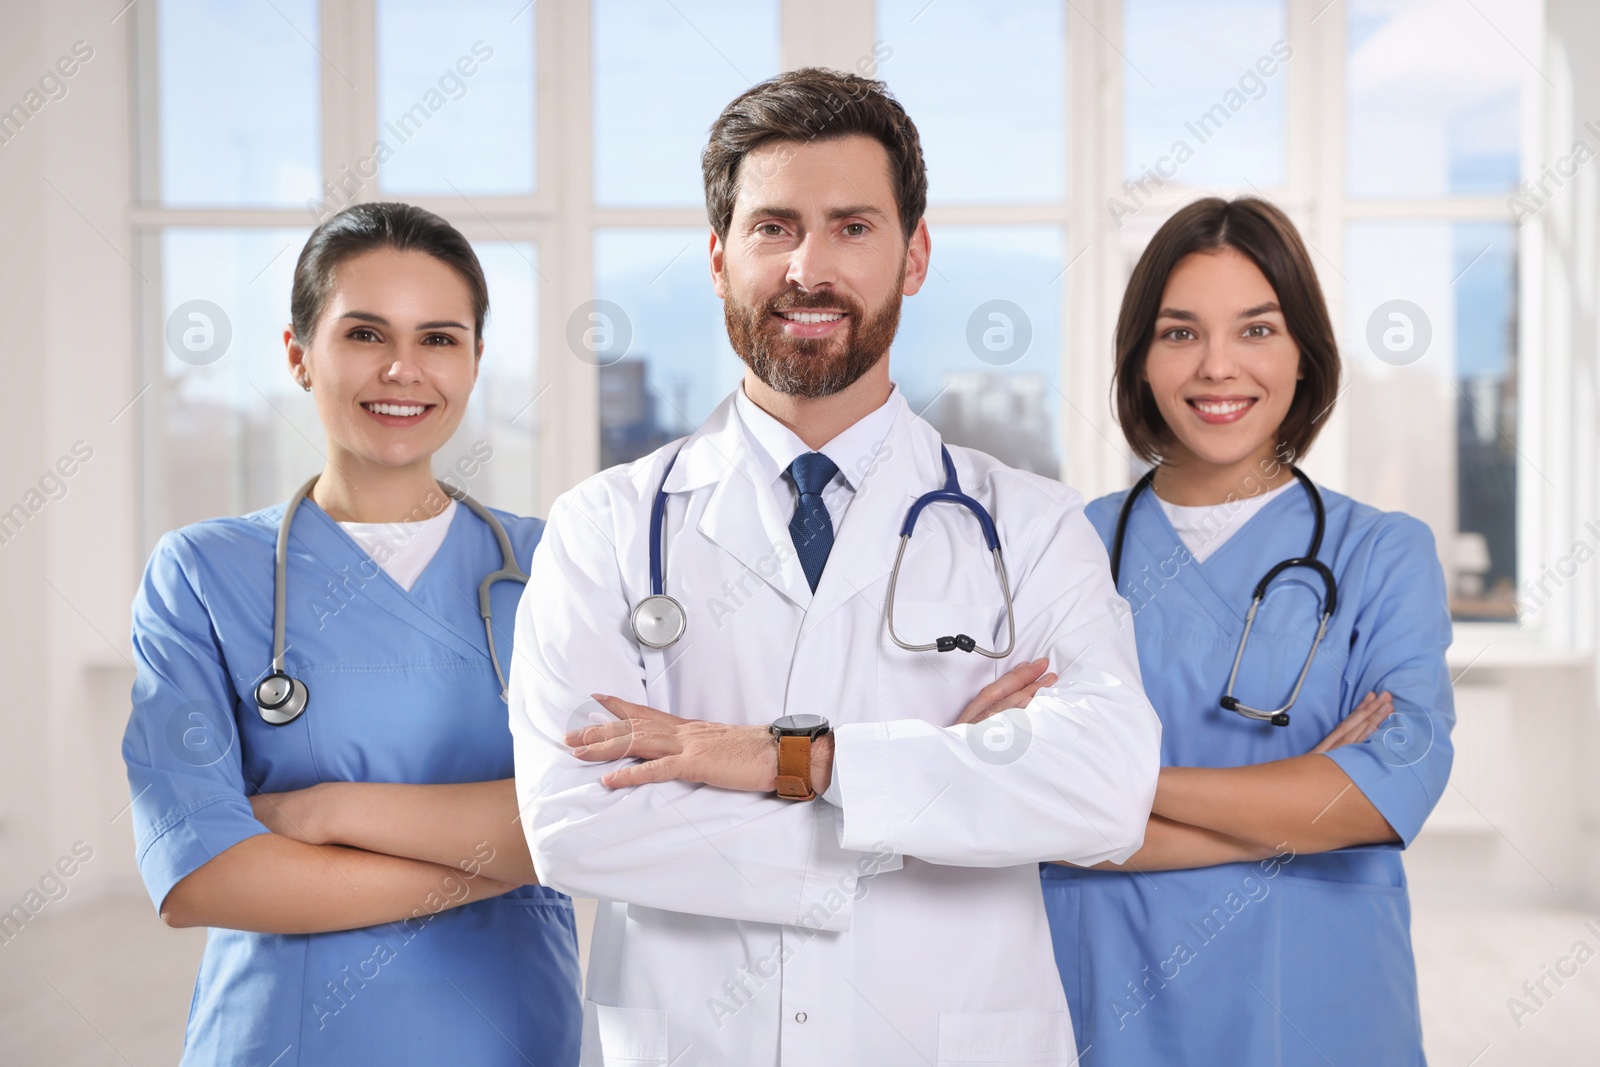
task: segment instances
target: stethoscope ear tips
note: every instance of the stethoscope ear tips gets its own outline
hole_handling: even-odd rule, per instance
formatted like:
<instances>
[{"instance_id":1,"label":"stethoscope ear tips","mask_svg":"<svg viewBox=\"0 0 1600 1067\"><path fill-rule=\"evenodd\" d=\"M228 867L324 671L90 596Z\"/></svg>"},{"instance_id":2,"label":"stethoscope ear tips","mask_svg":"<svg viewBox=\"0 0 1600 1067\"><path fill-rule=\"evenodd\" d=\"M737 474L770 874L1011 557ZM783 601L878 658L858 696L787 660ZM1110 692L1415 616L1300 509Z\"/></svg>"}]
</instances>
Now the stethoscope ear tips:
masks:
<instances>
[{"instance_id":1,"label":"stethoscope ear tips","mask_svg":"<svg viewBox=\"0 0 1600 1067\"><path fill-rule=\"evenodd\" d=\"M286 725L302 715L308 702L308 690L304 683L280 671L275 671L259 683L255 692L255 698L261 718L270 725Z\"/></svg>"},{"instance_id":2,"label":"stethoscope ear tips","mask_svg":"<svg viewBox=\"0 0 1600 1067\"><path fill-rule=\"evenodd\" d=\"M1276 727L1287 727L1290 723L1290 716L1286 713L1281 712L1272 716L1270 720L1271 724Z\"/></svg>"}]
</instances>

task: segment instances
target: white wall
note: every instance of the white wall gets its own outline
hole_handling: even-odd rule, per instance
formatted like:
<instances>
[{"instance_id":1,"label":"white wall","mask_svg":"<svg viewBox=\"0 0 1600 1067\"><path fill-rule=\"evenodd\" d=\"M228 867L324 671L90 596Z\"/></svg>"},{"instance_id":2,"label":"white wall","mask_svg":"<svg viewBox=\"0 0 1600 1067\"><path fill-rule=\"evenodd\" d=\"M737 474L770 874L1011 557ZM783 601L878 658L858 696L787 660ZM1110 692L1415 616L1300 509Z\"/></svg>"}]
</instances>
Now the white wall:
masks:
<instances>
[{"instance_id":1,"label":"white wall","mask_svg":"<svg viewBox=\"0 0 1600 1067\"><path fill-rule=\"evenodd\" d=\"M128 704L128 607L141 565L135 558L136 451L134 290L148 284L135 269L129 226L129 79L126 18L111 22L121 5L73 0L47 5L8 0L0 20L0 108L17 103L80 40L94 52L68 80L66 96L47 102L0 150L0 318L5 324L7 387L0 402L0 511L23 502L47 470L81 439L94 456L66 481L66 495L47 501L0 550L0 676L10 680L0 715L0 904L7 908L79 839L94 847L94 857L70 882L69 902L112 886L136 886L127 816L116 817L128 798L118 747Z\"/></svg>"}]
</instances>

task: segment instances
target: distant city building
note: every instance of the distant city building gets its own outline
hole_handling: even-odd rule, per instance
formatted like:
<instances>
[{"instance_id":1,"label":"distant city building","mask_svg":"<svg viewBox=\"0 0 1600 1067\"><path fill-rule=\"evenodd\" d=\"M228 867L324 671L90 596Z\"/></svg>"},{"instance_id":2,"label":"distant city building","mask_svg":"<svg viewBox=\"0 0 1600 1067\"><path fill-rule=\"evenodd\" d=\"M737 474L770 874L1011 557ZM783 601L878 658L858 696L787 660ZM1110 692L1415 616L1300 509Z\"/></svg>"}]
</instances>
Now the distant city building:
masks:
<instances>
[{"instance_id":1,"label":"distant city building","mask_svg":"<svg viewBox=\"0 0 1600 1067\"><path fill-rule=\"evenodd\" d=\"M1458 529L1464 534L1480 535L1487 550L1487 568L1471 576L1471 589L1457 582L1455 612L1457 618L1500 619L1510 615L1517 585L1517 451L1517 384L1514 362L1508 375L1482 375L1461 379L1457 407L1457 479Z\"/></svg>"},{"instance_id":2,"label":"distant city building","mask_svg":"<svg viewBox=\"0 0 1600 1067\"><path fill-rule=\"evenodd\" d=\"M1052 478L1059 478L1061 466L1049 402L1054 391L1044 376L1037 374L1003 374L987 371L970 371L945 375L941 390L923 415L947 441L986 452L1008 465Z\"/></svg>"},{"instance_id":3,"label":"distant city building","mask_svg":"<svg viewBox=\"0 0 1600 1067\"><path fill-rule=\"evenodd\" d=\"M660 447L679 435L660 424L658 399L650 387L648 357L626 358L599 370L599 408L601 443L601 465L603 469L634 460Z\"/></svg>"}]
</instances>

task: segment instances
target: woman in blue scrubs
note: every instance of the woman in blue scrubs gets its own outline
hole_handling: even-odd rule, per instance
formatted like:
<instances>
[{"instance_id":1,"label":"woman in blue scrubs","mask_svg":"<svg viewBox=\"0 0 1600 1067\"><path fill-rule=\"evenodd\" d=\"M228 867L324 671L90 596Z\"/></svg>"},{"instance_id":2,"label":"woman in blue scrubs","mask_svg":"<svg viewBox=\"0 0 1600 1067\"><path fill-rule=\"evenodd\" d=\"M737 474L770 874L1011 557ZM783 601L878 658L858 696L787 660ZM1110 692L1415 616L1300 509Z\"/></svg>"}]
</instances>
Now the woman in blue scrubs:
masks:
<instances>
[{"instance_id":1,"label":"woman in blue scrubs","mask_svg":"<svg viewBox=\"0 0 1600 1067\"><path fill-rule=\"evenodd\" d=\"M1326 528L1313 554L1316 501L1290 464L1305 453L1338 395L1340 370L1334 335L1312 266L1290 220L1263 200L1201 200L1176 213L1155 235L1132 274L1117 325L1116 393L1121 427L1134 451L1155 466L1117 530L1128 492L1096 500L1087 511L1113 556L1139 649L1144 685L1163 722L1163 767L1144 845L1125 865L1090 870L1051 864L1042 873L1056 951L1084 1063L1099 1065L1419 1065L1423 1059L1406 883L1399 851L1412 841L1444 788L1451 761L1452 697L1444 654L1452 636L1445 589L1431 534L1421 522L1320 489ZM1288 702L1309 655L1309 670L1282 726L1247 718L1224 704L1255 588L1277 561L1313 555L1332 572L1336 599L1314 567L1292 566L1274 577L1251 625L1230 697L1242 707L1274 712ZM1326 609L1327 631L1310 654Z\"/></svg>"},{"instance_id":2,"label":"woman in blue scrubs","mask_svg":"<svg viewBox=\"0 0 1600 1067\"><path fill-rule=\"evenodd\" d=\"M310 691L306 711L281 726L267 722L255 699L273 655L275 544L286 506L197 524L166 534L154 552L133 608L133 644L139 668L124 746L141 874L168 924L211 927L188 1020L183 1064L307 1065L375 1063L576 1064L582 1012L574 919L567 897L534 884L521 835L463 821L431 843L441 854L432 862L347 846L309 844L259 821L251 804L270 812L270 795L327 782L493 783L514 773L507 717L477 601L478 584L504 560L491 525L441 490L430 463L461 422L477 374L489 296L479 262L463 236L434 214L402 204L362 204L337 214L314 232L298 260L286 341L290 371L315 398L327 441L327 465L294 516L288 544L285 671ZM508 668L519 583L504 580L491 587L495 645ZM542 531L541 521L496 513L524 570Z\"/></svg>"}]
</instances>

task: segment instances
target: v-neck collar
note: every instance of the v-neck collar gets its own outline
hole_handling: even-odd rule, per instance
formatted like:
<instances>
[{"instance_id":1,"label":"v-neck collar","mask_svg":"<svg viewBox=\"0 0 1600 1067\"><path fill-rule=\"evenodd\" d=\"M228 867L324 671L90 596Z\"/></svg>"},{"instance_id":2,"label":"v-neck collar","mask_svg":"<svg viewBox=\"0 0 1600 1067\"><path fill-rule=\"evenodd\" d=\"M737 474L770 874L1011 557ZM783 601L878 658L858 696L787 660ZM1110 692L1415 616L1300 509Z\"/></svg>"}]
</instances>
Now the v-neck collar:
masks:
<instances>
[{"instance_id":1,"label":"v-neck collar","mask_svg":"<svg viewBox=\"0 0 1600 1067\"><path fill-rule=\"evenodd\" d=\"M1276 512L1286 510L1289 506L1283 504L1284 498L1296 497L1304 503L1307 522L1300 546L1283 554L1279 558L1304 555L1304 548L1309 547L1312 535L1312 518L1310 504L1305 489L1295 478L1285 490L1268 502L1210 554L1206 561L1194 561L1197 566L1203 568L1225 556L1236 544L1248 539L1248 535L1262 528L1256 524L1264 517L1274 516ZM1158 500L1156 508L1174 539L1181 543L1181 536L1171 522ZM1275 563L1276 559L1269 561L1263 561L1262 574ZM1269 524L1283 518L1290 518L1289 514L1267 519Z\"/></svg>"},{"instance_id":2,"label":"v-neck collar","mask_svg":"<svg viewBox=\"0 0 1600 1067\"><path fill-rule=\"evenodd\" d=\"M1185 559L1178 572L1189 571L1190 580L1184 585L1216 622L1230 632L1241 630L1256 581L1281 559L1302 555L1311 538L1311 507L1303 489L1298 493L1280 494L1240 528L1202 564L1194 558L1151 490L1141 494L1129 516L1128 536L1136 536L1146 551L1158 560ZM1251 536L1269 527L1277 536L1269 535L1258 573L1241 579L1231 558L1239 552L1235 545L1254 539L1257 553L1262 554L1261 538ZM1139 588L1138 575L1123 571L1122 586L1135 594ZM1278 544L1286 538L1300 541L1294 548ZM1297 518L1296 512L1303 511L1305 522L1285 521ZM1285 500L1301 500L1299 507Z\"/></svg>"},{"instance_id":3,"label":"v-neck collar","mask_svg":"<svg viewBox=\"0 0 1600 1067\"><path fill-rule=\"evenodd\" d=\"M444 512L416 523L353 523L337 522L338 526L363 554L374 561L404 594L414 595L432 570L452 532L463 506L455 499L450 499L446 507L447 517ZM424 526L444 518L444 533L422 569L413 580L410 589L401 586L385 566L374 557L366 544L348 527L356 526L383 530L392 533L396 528L414 525Z\"/></svg>"},{"instance_id":4,"label":"v-neck collar","mask_svg":"<svg viewBox=\"0 0 1600 1067\"><path fill-rule=\"evenodd\" d=\"M463 655L489 658L480 634L461 631L436 609L429 597L417 595L432 572L441 567L440 560L457 545L464 533L460 528L468 508L458 508L443 542L409 593L366 553L362 546L313 500L307 496L293 526L292 539L301 541L301 547L326 567L333 569L315 550L314 540L319 530L325 538L331 536L358 558L372 562L378 573L372 578L363 577L362 596L398 620L426 633ZM315 526L309 530L301 524L308 518Z\"/></svg>"}]
</instances>

